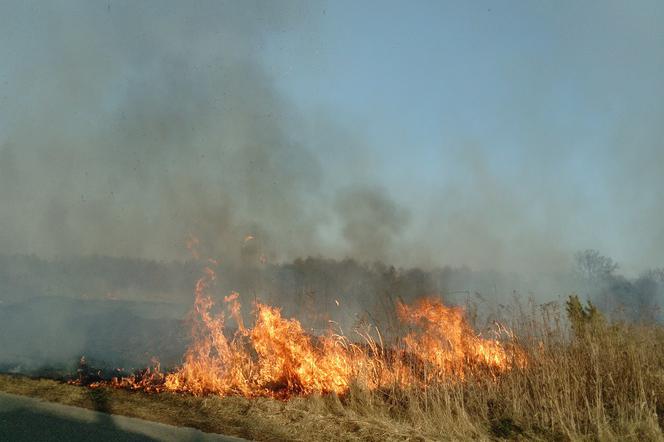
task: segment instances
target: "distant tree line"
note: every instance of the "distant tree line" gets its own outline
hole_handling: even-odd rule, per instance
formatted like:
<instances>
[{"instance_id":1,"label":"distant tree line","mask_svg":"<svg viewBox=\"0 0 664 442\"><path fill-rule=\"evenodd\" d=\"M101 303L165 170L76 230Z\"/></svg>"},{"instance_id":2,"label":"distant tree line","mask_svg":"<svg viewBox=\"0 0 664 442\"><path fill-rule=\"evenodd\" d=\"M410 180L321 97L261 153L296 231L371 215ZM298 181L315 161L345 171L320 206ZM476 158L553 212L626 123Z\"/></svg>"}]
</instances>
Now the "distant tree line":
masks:
<instances>
[{"instance_id":1,"label":"distant tree line","mask_svg":"<svg viewBox=\"0 0 664 442\"><path fill-rule=\"evenodd\" d=\"M218 276L217 292L221 295L234 291L240 292L246 310L251 309L251 301L258 300L282 306L286 314L310 316L320 323L343 316L379 315L392 310L395 300L409 301L419 296L442 296L446 302L461 304L470 299L496 303L504 302L517 293L544 301L574 293L591 301L602 310L632 320L659 320L658 306L664 298L664 269L647 270L636 277L627 277L618 273L619 266L611 259L594 250L585 250L574 255L574 267L564 275L551 276L553 283L545 288L532 288L519 275L490 271L473 270L467 267L443 267L431 269L399 268L379 262L362 263L352 259L337 260L318 257L310 257L279 264L252 264L236 265L221 263L216 269ZM53 296L98 299L150 300L190 304L193 286L205 263L193 261L172 261L168 262L122 257L92 256L45 259L31 255L0 255L0 303L20 302L34 297ZM387 312L382 319L388 321Z\"/></svg>"},{"instance_id":2,"label":"distant tree line","mask_svg":"<svg viewBox=\"0 0 664 442\"><path fill-rule=\"evenodd\" d=\"M651 321L660 319L660 304L663 299L664 289L664 272L662 268L646 270L636 277L629 278L617 273L619 265L610 258L601 254L596 250L589 249L575 253L575 273L580 282L579 286L581 291L596 305L607 314L634 321Z\"/></svg>"}]
</instances>

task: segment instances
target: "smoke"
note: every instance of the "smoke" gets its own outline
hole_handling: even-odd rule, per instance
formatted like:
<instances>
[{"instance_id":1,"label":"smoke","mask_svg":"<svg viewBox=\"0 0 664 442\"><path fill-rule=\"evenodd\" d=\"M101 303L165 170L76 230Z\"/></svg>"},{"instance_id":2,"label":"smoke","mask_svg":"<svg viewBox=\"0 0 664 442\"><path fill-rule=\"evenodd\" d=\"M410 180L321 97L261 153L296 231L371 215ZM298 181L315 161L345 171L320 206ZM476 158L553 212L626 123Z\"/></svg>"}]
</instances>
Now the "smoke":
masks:
<instances>
[{"instance_id":1,"label":"smoke","mask_svg":"<svg viewBox=\"0 0 664 442\"><path fill-rule=\"evenodd\" d=\"M408 219L408 213L402 208L396 205L385 192L379 189L359 187L344 190L337 196L336 207L342 223L342 233L350 248L349 255L362 260L366 260L377 257L394 256L394 238L402 234Z\"/></svg>"},{"instance_id":2,"label":"smoke","mask_svg":"<svg viewBox=\"0 0 664 442\"><path fill-rule=\"evenodd\" d=\"M389 90L390 78L398 79L393 103L403 127L380 127L373 139L371 123L343 116L345 109L307 109L278 86L277 70L264 51L280 33L315 37L326 5L308 2L200 1L191 5L176 1L111 1L3 2L0 8L0 217L0 254L33 254L42 258L4 257L0 262L0 302L18 303L47 296L137 299L175 303L175 313L161 312L173 321L189 303L192 282L199 276L185 243L191 233L199 238L199 256L221 259L219 292L237 291L278 303L298 315L302 306L335 308L335 298L353 321L363 312L384 309L390 298L440 294L459 303L476 293L499 303L515 292L549 299L577 290L593 297L637 304L644 310L661 298L661 278L632 276L643 269L662 266L662 151L662 59L642 54L658 54L664 40L657 20L621 6L575 6L517 21L496 13L489 26L465 27L494 30L496 39L451 27L465 38L452 38L454 50L439 41L423 49L426 65L409 58L390 67L359 65L368 71L348 90L340 83L323 85L341 94L357 93L378 109L383 97L362 93ZM7 313L5 336L67 335L61 354L69 357L94 346L83 337L91 331L79 323L81 314L66 302ZM627 276L614 275L600 287L585 287L569 275L574 250L597 248L617 259ZM423 134L403 130L407 126L419 127L420 119L445 134L436 153L417 145ZM397 46L415 45L430 34L414 34L402 41L405 27L386 31ZM383 36L376 34L364 41L364 57L348 60L370 63ZM58 344L41 345L36 337L24 347L57 356ZM427 72L426 82L407 76L410 60L412 69ZM83 323L92 324L109 311L102 306ZM455 25L480 18L449 14ZM395 135L398 146L377 144ZM314 41L322 52L334 42ZM537 37L518 44L537 26ZM430 102L450 96L441 109ZM40 333L30 331L33 323L44 323ZM440 54L444 70L434 63Z\"/></svg>"},{"instance_id":3,"label":"smoke","mask_svg":"<svg viewBox=\"0 0 664 442\"><path fill-rule=\"evenodd\" d=\"M100 254L158 259L187 259L185 239L191 232L201 238L201 254L236 262L263 259L273 262L311 255L377 260L408 266L469 265L478 268L537 273L568 270L574 250L589 248L603 249L633 272L661 264L661 200L653 189L661 188L661 99L630 81L635 69L616 65L608 47L621 52L651 85L662 61L646 64L634 47L642 43L649 54L662 40L653 22L632 11L621 25L629 38L605 41L584 27L563 33L558 27L585 15L569 6L542 23L541 35L564 35L559 44L549 48L556 60L568 61L585 74L575 77L542 57L513 64L509 58L483 59L471 91L460 83L468 102L446 105L440 127L447 140L437 156L418 158L417 142L406 138L397 153L392 146L375 145L362 122L347 122L337 109L311 111L298 108L276 84L277 71L263 50L283 31L311 39L324 50L320 29L325 4L210 1L187 7L178 2L60 2L4 2L0 19L0 100L0 250L6 253L33 253L43 256ZM598 115L602 122L573 118L545 105L575 92L585 115ZM471 134L466 123L474 104L495 106L495 120L483 121ZM614 4L599 13L597 28L628 12ZM613 127L611 110L624 105L636 112L619 116L621 124ZM484 41L478 50L463 56L471 62L492 48ZM584 148L601 123L607 127L599 142ZM502 54L514 51L498 39L494 46ZM606 69L601 82L591 75L597 65ZM256 238L249 255L244 239L249 234ZM619 95L606 95L618 83L626 86ZM467 66L451 64L451 72L464 73ZM487 76L498 77L499 93ZM445 90L457 87L453 83L435 87ZM501 17L494 25L508 30ZM629 28L644 19L644 27ZM381 128L388 135L398 129ZM504 145L517 146L503 153Z\"/></svg>"},{"instance_id":4,"label":"smoke","mask_svg":"<svg viewBox=\"0 0 664 442\"><path fill-rule=\"evenodd\" d=\"M206 254L236 260L247 233L259 237L265 253L274 257L303 255L317 249L317 225L328 216L326 196L321 190L323 169L316 156L299 137L302 117L277 90L259 60L259 51L271 31L298 26L297 12L306 9L306 4L274 5L260 3L208 2L191 9L178 2L133 4L121 2L68 2L46 5L12 4L12 14L3 14L3 37L14 52L2 54L13 69L5 69L3 91L9 114L0 133L1 193L3 209L0 248L6 252L27 252L47 256L101 253L116 256L179 258L187 256L184 240L189 232L201 237ZM318 133L320 137L335 139L335 133Z\"/></svg>"}]
</instances>

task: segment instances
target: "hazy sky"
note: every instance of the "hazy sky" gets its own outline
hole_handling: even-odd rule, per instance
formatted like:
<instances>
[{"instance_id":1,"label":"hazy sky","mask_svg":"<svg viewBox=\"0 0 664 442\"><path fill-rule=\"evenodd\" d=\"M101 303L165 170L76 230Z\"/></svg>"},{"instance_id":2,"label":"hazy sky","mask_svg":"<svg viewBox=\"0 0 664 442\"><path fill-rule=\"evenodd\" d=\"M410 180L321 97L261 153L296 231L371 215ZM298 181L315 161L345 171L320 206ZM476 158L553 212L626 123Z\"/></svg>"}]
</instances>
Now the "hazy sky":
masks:
<instances>
[{"instance_id":1,"label":"hazy sky","mask_svg":"<svg viewBox=\"0 0 664 442\"><path fill-rule=\"evenodd\" d=\"M259 248L275 260L310 254L389 260L401 264L456 265L515 270L563 269L576 249L595 248L616 259L627 272L664 266L664 5L661 1L317 2L141 2L113 1L0 1L0 251L48 255L91 253L168 258L184 256L184 236L190 232L201 236L213 255L234 255L245 246L241 238L252 232L260 241Z\"/></svg>"}]
</instances>

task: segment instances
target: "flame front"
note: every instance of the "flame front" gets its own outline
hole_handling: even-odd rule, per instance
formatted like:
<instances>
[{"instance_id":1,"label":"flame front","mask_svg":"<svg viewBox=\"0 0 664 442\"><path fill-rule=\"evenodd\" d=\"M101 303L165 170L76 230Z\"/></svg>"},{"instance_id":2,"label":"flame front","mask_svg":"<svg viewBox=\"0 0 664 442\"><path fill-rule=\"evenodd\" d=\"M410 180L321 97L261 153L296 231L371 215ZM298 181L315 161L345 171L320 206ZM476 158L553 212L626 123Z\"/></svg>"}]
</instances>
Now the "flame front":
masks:
<instances>
[{"instance_id":1,"label":"flame front","mask_svg":"<svg viewBox=\"0 0 664 442\"><path fill-rule=\"evenodd\" d=\"M316 393L346 393L352 383L371 390L393 385L404 387L425 387L436 382L463 381L469 371L478 368L489 371L493 377L512 368L517 357L498 340L486 339L476 334L466 320L462 308L446 306L434 298L421 299L410 305L398 303L397 315L408 332L385 346L376 327L373 332L358 332L359 343L330 330L324 336L310 336L298 320L284 318L280 309L256 302L254 327L245 327L240 311L239 294L234 292L224 298L225 307L238 328L231 338L225 332L226 314L213 312L215 304L208 292L217 277L212 266L206 266L203 276L196 282L194 307L192 313L192 342L185 355L183 364L173 373L161 374L158 365L140 378L125 378L112 382L117 386L135 389L178 391L201 395L205 394L286 397Z\"/></svg>"},{"instance_id":2,"label":"flame front","mask_svg":"<svg viewBox=\"0 0 664 442\"><path fill-rule=\"evenodd\" d=\"M469 367L480 366L488 367L495 372L501 372L511 367L506 350L499 341L482 338L475 333L465 319L464 312L461 307L448 307L444 305L437 299L424 298L417 301L411 306L401 303L397 305L399 317L405 322L419 327L419 331L408 333L403 340L407 352L425 361L434 370L427 373L425 380L433 380L440 377L452 375L463 378Z\"/></svg>"}]
</instances>

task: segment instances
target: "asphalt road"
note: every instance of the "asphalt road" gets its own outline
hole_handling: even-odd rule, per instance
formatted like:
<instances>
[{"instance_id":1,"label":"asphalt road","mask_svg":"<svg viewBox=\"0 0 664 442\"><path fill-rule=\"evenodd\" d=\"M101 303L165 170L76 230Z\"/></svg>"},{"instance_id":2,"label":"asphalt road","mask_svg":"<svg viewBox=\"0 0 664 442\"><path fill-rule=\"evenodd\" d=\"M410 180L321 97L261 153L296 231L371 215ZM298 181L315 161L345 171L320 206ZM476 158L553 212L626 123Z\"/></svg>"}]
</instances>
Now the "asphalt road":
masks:
<instances>
[{"instance_id":1,"label":"asphalt road","mask_svg":"<svg viewBox=\"0 0 664 442\"><path fill-rule=\"evenodd\" d=\"M178 427L117 415L112 415L86 409L41 401L37 399L3 393L0 393L0 441L31 441L65 441L69 442L82 441L128 441L135 442L154 441L239 442L243 439L202 432L193 428Z\"/></svg>"}]
</instances>

